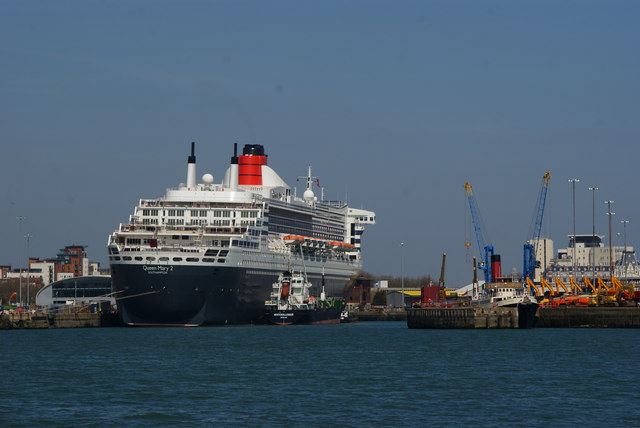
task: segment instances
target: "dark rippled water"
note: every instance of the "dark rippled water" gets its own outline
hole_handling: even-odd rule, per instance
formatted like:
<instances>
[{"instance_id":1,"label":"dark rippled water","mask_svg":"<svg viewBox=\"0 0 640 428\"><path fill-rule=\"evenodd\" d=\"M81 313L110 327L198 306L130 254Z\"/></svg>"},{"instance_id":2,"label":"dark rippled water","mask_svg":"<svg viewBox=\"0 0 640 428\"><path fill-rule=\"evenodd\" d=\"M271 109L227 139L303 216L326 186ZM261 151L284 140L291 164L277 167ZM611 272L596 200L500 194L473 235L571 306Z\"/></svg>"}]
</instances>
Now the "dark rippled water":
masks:
<instances>
[{"instance_id":1,"label":"dark rippled water","mask_svg":"<svg viewBox=\"0 0 640 428\"><path fill-rule=\"evenodd\" d=\"M639 332L635 330L601 329L551 329L478 331L410 330L401 322L365 322L342 325L318 326L253 326L198 328L122 328L0 331L3 347L1 367L0 426L347 426L352 427L375 426L640 426Z\"/></svg>"}]
</instances>

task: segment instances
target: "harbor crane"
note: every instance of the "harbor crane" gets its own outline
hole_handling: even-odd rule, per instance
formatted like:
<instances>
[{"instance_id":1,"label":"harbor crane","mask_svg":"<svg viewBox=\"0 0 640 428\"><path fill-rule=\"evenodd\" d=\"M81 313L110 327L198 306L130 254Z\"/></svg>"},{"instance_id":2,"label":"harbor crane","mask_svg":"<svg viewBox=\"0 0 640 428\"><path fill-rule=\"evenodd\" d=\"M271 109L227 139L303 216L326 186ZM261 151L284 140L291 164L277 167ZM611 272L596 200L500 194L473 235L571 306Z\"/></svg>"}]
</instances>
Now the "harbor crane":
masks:
<instances>
[{"instance_id":1,"label":"harbor crane","mask_svg":"<svg viewBox=\"0 0 640 428\"><path fill-rule=\"evenodd\" d=\"M446 257L446 253L443 253L442 256L441 270L440 277L438 282L438 286L443 287L445 286L445 267Z\"/></svg>"},{"instance_id":2,"label":"harbor crane","mask_svg":"<svg viewBox=\"0 0 640 428\"><path fill-rule=\"evenodd\" d=\"M540 262L536 260L538 243L540 239L547 192L549 183L551 176L548 170L543 176L537 201L534 213L534 218L532 232L530 230L530 240L524 243L523 258L523 278L526 284L526 278L534 279L535 275L535 269L540 266Z\"/></svg>"},{"instance_id":3,"label":"harbor crane","mask_svg":"<svg viewBox=\"0 0 640 428\"><path fill-rule=\"evenodd\" d=\"M487 283L491 283L496 272L492 272L492 264L491 262L494 255L494 246L487 242L484 233L482 223L476 199L475 198L471 184L467 181L464 186L469 205L474 229L478 245L478 250L480 253L481 260L478 264L478 268L484 271L485 281Z\"/></svg>"}]
</instances>

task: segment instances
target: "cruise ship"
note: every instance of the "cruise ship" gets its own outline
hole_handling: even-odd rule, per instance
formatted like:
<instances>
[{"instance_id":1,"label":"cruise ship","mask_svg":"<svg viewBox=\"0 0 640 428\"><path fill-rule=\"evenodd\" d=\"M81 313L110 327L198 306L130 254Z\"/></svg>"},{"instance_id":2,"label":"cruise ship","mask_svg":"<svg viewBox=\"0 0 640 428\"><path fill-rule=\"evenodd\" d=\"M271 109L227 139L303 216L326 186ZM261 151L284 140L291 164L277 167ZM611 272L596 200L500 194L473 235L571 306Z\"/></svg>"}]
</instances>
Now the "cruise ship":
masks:
<instances>
[{"instance_id":1,"label":"cruise ship","mask_svg":"<svg viewBox=\"0 0 640 428\"><path fill-rule=\"evenodd\" d=\"M301 198L268 164L263 145L245 145L240 156L235 145L231 162L220 184L215 184L212 174L204 174L199 184L196 178L195 142L188 157L186 184L167 190L162 198L140 200L128 222L122 224L108 237L108 250L114 293L123 322L129 325L150 326L185 326L261 323L272 286L281 273L292 268L305 272L312 285L311 295L320 295L323 285L328 296L345 297L362 267L361 250L361 236L367 224L375 224L375 212L351 208L344 202L319 200L313 189L319 182L309 166L305 178L306 186Z\"/></svg>"}]
</instances>

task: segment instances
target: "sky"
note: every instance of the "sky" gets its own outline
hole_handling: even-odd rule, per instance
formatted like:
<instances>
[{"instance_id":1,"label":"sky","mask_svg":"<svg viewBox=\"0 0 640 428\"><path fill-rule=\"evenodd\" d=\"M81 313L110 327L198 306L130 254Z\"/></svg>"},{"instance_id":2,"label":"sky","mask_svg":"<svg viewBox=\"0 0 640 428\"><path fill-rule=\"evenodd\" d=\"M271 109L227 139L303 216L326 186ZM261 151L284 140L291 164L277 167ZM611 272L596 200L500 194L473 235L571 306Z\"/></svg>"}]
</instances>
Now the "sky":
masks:
<instances>
[{"instance_id":1,"label":"sky","mask_svg":"<svg viewBox=\"0 0 640 428\"><path fill-rule=\"evenodd\" d=\"M0 265L26 266L26 257L52 258L65 245L86 244L89 258L107 266L106 237L131 215L138 199L161 197L166 189L185 181L190 142L195 140L199 176L208 172L220 183L236 144L263 144L271 167L292 186L309 165L320 179L327 199L347 200L350 206L376 211L377 225L369 226L363 236L364 270L375 275L439 277L442 252L447 254L446 282L451 288L471 281L471 256L478 254L463 185L471 182L489 241L502 257L503 273L522 270L522 245L528 238L543 173L551 171L542 235L553 239L555 248L565 248L573 230L571 178L581 179L576 185L576 233L591 233L595 217L596 233L608 237L608 219L612 218L613 244L621 246L622 220L627 220L627 244L637 245L640 229L640 202L636 190L640 108L639 1L511 1L249 0L227 1L55 1L0 1L0 135L2 148L0 174ZM605 200L615 201L609 218Z\"/></svg>"}]
</instances>

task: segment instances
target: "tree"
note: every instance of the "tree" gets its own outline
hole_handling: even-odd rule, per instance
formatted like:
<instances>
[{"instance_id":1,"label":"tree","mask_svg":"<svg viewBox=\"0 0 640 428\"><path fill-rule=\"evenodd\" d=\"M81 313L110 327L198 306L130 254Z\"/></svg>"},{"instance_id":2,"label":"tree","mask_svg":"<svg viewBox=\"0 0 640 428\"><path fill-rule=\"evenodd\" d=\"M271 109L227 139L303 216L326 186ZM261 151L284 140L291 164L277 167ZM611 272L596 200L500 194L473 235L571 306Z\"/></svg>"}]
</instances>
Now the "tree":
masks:
<instances>
[{"instance_id":1,"label":"tree","mask_svg":"<svg viewBox=\"0 0 640 428\"><path fill-rule=\"evenodd\" d=\"M387 295L385 290L378 290L374 295L372 301L372 305L381 306L386 306L387 302Z\"/></svg>"}]
</instances>

